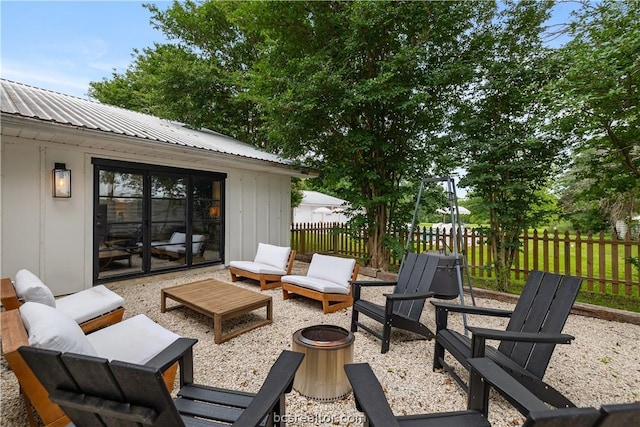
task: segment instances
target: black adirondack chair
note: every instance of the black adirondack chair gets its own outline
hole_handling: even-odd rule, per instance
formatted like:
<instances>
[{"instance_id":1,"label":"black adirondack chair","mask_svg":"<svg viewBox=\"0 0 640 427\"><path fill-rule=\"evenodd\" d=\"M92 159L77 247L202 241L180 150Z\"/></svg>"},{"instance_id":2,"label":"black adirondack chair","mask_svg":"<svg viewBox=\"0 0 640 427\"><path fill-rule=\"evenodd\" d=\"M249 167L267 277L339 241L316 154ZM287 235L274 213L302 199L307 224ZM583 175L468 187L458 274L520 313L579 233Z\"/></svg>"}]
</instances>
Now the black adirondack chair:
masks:
<instances>
[{"instance_id":1,"label":"black adirondack chair","mask_svg":"<svg viewBox=\"0 0 640 427\"><path fill-rule=\"evenodd\" d=\"M416 333L428 339L432 339L434 335L430 329L419 321L422 313L426 299L434 296L434 292L430 291L440 258L424 253L419 254L409 253L399 273L396 281L352 281L354 300L352 310L351 331L356 332L359 326L382 341L381 353L385 353L389 350L391 330L392 327L402 329ZM361 299L361 287L366 286L391 286L395 286L392 294L384 294L387 303L383 306ZM382 324L382 334L358 321L359 312Z\"/></svg>"},{"instance_id":2,"label":"black adirondack chair","mask_svg":"<svg viewBox=\"0 0 640 427\"><path fill-rule=\"evenodd\" d=\"M513 311L476 307L471 307L432 301L436 309L436 335L433 365L434 371L444 369L449 372L463 389L467 389L465 383L445 361L446 350L468 370L468 359L487 356L498 364L542 400L557 408L574 406L566 397L542 380L556 344L569 344L575 337L561 333L577 295L581 285L581 279L575 277L537 271L532 271L526 282L521 295ZM511 317L505 331L474 327L467 327L472 334L470 338L458 332L447 328L448 312L454 312L492 316ZM501 341L497 348L485 345L486 340L497 340Z\"/></svg>"},{"instance_id":3,"label":"black adirondack chair","mask_svg":"<svg viewBox=\"0 0 640 427\"><path fill-rule=\"evenodd\" d=\"M284 425L284 394L291 390L295 373L303 358L303 354L284 350L271 369L258 394L253 394L193 384L191 369L181 376L181 388L176 398L172 399L164 383L159 368L138 365L83 355L59 352L23 346L19 350L26 362L48 391L51 400L62 408L74 424L79 427L102 425L135 426L190 426L199 427L230 424L249 427L279 424Z\"/></svg>"},{"instance_id":4,"label":"black adirondack chair","mask_svg":"<svg viewBox=\"0 0 640 427\"><path fill-rule=\"evenodd\" d=\"M522 427L605 427L638 425L640 414L640 404L636 403L611 405L603 405L600 411L593 408L568 408L550 409L540 400L510 375L488 358L479 358L468 361L472 372L467 410L426 414L394 416L380 384L368 363L346 364L344 369L352 386L357 409L366 415L365 425L372 427L418 426L425 427L433 426L444 427L491 427L487 418L489 399L489 391L491 386L527 416Z\"/></svg>"}]
</instances>

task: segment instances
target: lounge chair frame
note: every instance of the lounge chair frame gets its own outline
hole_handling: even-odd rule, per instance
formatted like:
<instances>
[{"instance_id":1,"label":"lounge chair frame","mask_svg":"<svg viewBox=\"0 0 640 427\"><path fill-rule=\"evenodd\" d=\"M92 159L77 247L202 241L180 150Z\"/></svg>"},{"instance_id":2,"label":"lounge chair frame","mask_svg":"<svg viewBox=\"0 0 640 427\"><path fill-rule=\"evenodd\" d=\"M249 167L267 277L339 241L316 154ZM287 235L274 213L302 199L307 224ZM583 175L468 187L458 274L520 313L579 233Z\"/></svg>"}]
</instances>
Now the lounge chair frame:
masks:
<instances>
[{"instance_id":1,"label":"lounge chair frame","mask_svg":"<svg viewBox=\"0 0 640 427\"><path fill-rule=\"evenodd\" d=\"M351 288L349 293L345 294L322 292L312 289L290 283L283 282L281 283L282 289L283 300L289 299L298 295L321 302L323 309L323 313L326 314L350 307L353 305L353 288ZM353 270L351 278L351 282L355 281L357 278L359 270L359 265L356 263Z\"/></svg>"},{"instance_id":2,"label":"lounge chair frame","mask_svg":"<svg viewBox=\"0 0 640 427\"><path fill-rule=\"evenodd\" d=\"M295 260L296 252L295 250L291 249L286 267L286 274L260 274L238 268L233 266L229 267L232 282L236 282L239 276L259 281L261 290L274 289L281 286L281 280L282 276L290 274Z\"/></svg>"},{"instance_id":3,"label":"lounge chair frame","mask_svg":"<svg viewBox=\"0 0 640 427\"><path fill-rule=\"evenodd\" d=\"M351 331L356 332L359 327L381 340L381 354L389 351L392 327L414 332L430 340L434 337L434 333L420 321L426 299L434 296L434 292L430 291L439 263L439 258L425 253L417 254L409 252L396 281L353 281L352 286L354 299L351 323ZM392 294L384 294L386 301L385 306L361 299L361 288L375 286L391 286L395 286ZM360 313L382 324L382 332L377 331L359 321Z\"/></svg>"},{"instance_id":4,"label":"lounge chair frame","mask_svg":"<svg viewBox=\"0 0 640 427\"><path fill-rule=\"evenodd\" d=\"M122 321L125 311L124 307L119 307L109 312L104 313L99 316L81 323L79 325L85 334L87 334L94 331L117 323ZM19 308L21 304L22 304L17 295L13 282L10 278L2 278L0 281L0 299L5 310L14 310Z\"/></svg>"},{"instance_id":5,"label":"lounge chair frame","mask_svg":"<svg viewBox=\"0 0 640 427\"><path fill-rule=\"evenodd\" d=\"M555 407L569 407L576 406L563 395L548 384L542 381L556 344L569 344L575 337L561 333L577 295L581 285L581 278L537 271L531 271L517 303L513 311L452 304L435 301L431 302L436 308L436 335L433 364L433 371L446 370L464 390L468 390L466 384L445 360L445 352L448 352L468 370L469 366L467 359L487 356L502 367L541 399ZM511 317L505 331L474 327L467 327L472 334L471 338L448 328L448 314L453 312L488 316ZM500 345L496 348L485 345L486 340L500 340Z\"/></svg>"},{"instance_id":6,"label":"lounge chair frame","mask_svg":"<svg viewBox=\"0 0 640 427\"><path fill-rule=\"evenodd\" d=\"M18 351L21 346L29 347L28 335L18 309L4 311L0 313L1 334L3 355L18 381L29 421L31 426L37 426L32 410L36 410L44 426L58 427L67 425L70 421L61 408L49 400L48 393ZM184 338L180 338L148 363L153 363L168 354L173 355L179 354L181 358L187 356L181 367L181 375L194 369L188 365L188 355L191 351L191 347L198 341ZM177 372L178 363L166 367L163 371L164 381L168 390L172 390Z\"/></svg>"},{"instance_id":7,"label":"lounge chair frame","mask_svg":"<svg viewBox=\"0 0 640 427\"><path fill-rule=\"evenodd\" d=\"M595 427L636 425L640 424L640 403L629 403L610 405L603 405L599 411L592 407L551 409L509 374L488 358L477 358L468 360L471 373L467 409L459 411L395 416L390 407L381 385L369 365L365 363L345 365L345 371L352 386L357 409L366 415L365 427L424 426L491 427L487 417L489 410L489 392L492 387L499 393L526 417L523 427Z\"/></svg>"},{"instance_id":8,"label":"lounge chair frame","mask_svg":"<svg viewBox=\"0 0 640 427\"><path fill-rule=\"evenodd\" d=\"M296 370L305 356L301 353L283 351L272 367L259 392L254 394L194 384L192 373L181 377L180 390L174 400L163 383L160 368L175 361L168 359L154 365L139 365L84 355L24 347L19 352L47 388L52 400L61 406L75 425L113 425L190 426L220 425L233 422L237 426L271 426L275 424L284 425L285 415L285 394L291 390Z\"/></svg>"}]
</instances>

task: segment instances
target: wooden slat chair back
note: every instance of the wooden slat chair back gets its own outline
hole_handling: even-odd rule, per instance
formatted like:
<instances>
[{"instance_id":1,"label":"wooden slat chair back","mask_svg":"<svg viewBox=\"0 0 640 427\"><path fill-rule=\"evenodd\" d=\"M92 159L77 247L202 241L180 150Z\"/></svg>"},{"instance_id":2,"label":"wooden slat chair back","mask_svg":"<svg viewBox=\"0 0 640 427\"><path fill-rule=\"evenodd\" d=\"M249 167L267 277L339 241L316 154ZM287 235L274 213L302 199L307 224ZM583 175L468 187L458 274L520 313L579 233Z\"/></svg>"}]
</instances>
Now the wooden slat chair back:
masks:
<instances>
[{"instance_id":1,"label":"wooden slat chair back","mask_svg":"<svg viewBox=\"0 0 640 427\"><path fill-rule=\"evenodd\" d=\"M595 427L608 427L631 426L640 426L640 402L631 402L633 403L603 405L600 409L601 415L599 420L595 425Z\"/></svg>"},{"instance_id":2,"label":"wooden slat chair back","mask_svg":"<svg viewBox=\"0 0 640 427\"><path fill-rule=\"evenodd\" d=\"M34 410L39 417L42 425L49 427L66 426L69 422L68 418L60 407L49 399L47 390L23 358L20 349L29 346L28 334L26 330L19 309L5 311L0 313L0 318L2 345L2 354L10 368L15 375L20 385L20 391L23 398L28 419L31 426L38 425L33 412ZM165 386L169 390L173 389L178 369L178 363L176 362L162 369ZM181 338L182 341L196 341Z\"/></svg>"},{"instance_id":3,"label":"wooden slat chair back","mask_svg":"<svg viewBox=\"0 0 640 427\"><path fill-rule=\"evenodd\" d=\"M529 276L506 328L507 331L526 332L558 333L562 331L568 317L581 285L581 278L537 271L532 271ZM508 341L502 341L498 347L499 351L537 377L543 378L555 347L554 343L539 343Z\"/></svg>"},{"instance_id":4,"label":"wooden slat chair back","mask_svg":"<svg viewBox=\"0 0 640 427\"><path fill-rule=\"evenodd\" d=\"M433 370L443 369L450 373L462 388L466 390L467 386L458 374L444 360L447 351L466 368L469 369L467 359L488 356L524 384L541 399L555 407L563 407L574 406L566 397L542 380L556 345L570 343L575 337L561 333L581 286L581 278L537 271L531 271L520 297L513 311L478 307L468 307L436 301L431 302L436 308L436 335L433 364ZM468 330L473 334L470 338L457 331L448 328L448 314L454 312L486 316L503 317L511 317L505 330L496 330L469 326ZM486 345L486 340L499 340L500 344L497 348Z\"/></svg>"},{"instance_id":5,"label":"wooden slat chair back","mask_svg":"<svg viewBox=\"0 0 640 427\"><path fill-rule=\"evenodd\" d=\"M429 292L438 266L438 258L430 256L420 256L415 253L409 253L406 258L401 270L398 274L397 283L392 294L423 294ZM415 300L401 300L394 303L393 313L411 320L418 321L422 314L426 299L419 299Z\"/></svg>"},{"instance_id":6,"label":"wooden slat chair back","mask_svg":"<svg viewBox=\"0 0 640 427\"><path fill-rule=\"evenodd\" d=\"M351 331L356 332L359 327L381 340L381 352L385 353L389 350L391 330L393 327L413 332L429 339L434 337L433 332L426 326L421 323L420 319L426 299L434 295L430 288L434 281L440 258L424 253L419 254L408 253L395 282L375 281L358 281L352 282L352 291L354 298L352 312ZM384 294L386 301L384 307L373 302L361 299L361 288L373 286L387 286L394 285L393 294ZM360 313L382 324L382 333L377 331L359 321Z\"/></svg>"},{"instance_id":7,"label":"wooden slat chair back","mask_svg":"<svg viewBox=\"0 0 640 427\"><path fill-rule=\"evenodd\" d=\"M155 368L118 361L111 361L91 356L58 352L30 347L22 347L19 352L48 391L51 400L60 406L76 426L106 425L111 426L203 426L224 425L255 426L272 425L276 414L284 419L284 393L290 392L295 373L303 358L304 354L287 351L283 351L271 370L257 395L197 385L186 381L174 400L165 386L161 372Z\"/></svg>"}]
</instances>

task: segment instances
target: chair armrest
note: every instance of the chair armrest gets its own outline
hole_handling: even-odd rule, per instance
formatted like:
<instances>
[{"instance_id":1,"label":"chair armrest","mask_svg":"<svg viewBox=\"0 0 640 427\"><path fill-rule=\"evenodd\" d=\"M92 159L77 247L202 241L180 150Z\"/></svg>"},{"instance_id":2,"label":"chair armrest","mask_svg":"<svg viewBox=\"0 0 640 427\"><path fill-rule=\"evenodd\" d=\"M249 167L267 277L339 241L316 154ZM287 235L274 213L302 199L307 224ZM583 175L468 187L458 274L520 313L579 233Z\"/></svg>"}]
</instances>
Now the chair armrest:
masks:
<instances>
[{"instance_id":1,"label":"chair armrest","mask_svg":"<svg viewBox=\"0 0 640 427\"><path fill-rule=\"evenodd\" d=\"M398 283L395 281L350 281L351 284L357 286L394 286Z\"/></svg>"},{"instance_id":2,"label":"chair armrest","mask_svg":"<svg viewBox=\"0 0 640 427\"><path fill-rule=\"evenodd\" d=\"M10 278L2 278L0 281L0 300L5 310L12 310L20 307L21 304L19 300L13 283Z\"/></svg>"},{"instance_id":3,"label":"chair armrest","mask_svg":"<svg viewBox=\"0 0 640 427\"><path fill-rule=\"evenodd\" d=\"M484 307L470 306L465 306L458 304L446 303L438 301L431 301L431 304L435 306L437 310L445 310L451 312L463 313L468 314L485 315L497 317L509 317L513 314L511 310L507 310Z\"/></svg>"},{"instance_id":4,"label":"chair armrest","mask_svg":"<svg viewBox=\"0 0 640 427\"><path fill-rule=\"evenodd\" d=\"M377 426L387 426L391 427L399 425L390 407L380 383L371 369L370 365L366 363L359 363L357 364L348 364L344 365L345 372L352 387L357 409L365 414L370 424Z\"/></svg>"},{"instance_id":5,"label":"chair armrest","mask_svg":"<svg viewBox=\"0 0 640 427\"><path fill-rule=\"evenodd\" d=\"M499 330L490 329L470 326L467 329L475 336L481 337L485 339L490 339L504 341L513 341L537 343L569 344L575 337L567 334L557 333L531 332L523 332Z\"/></svg>"},{"instance_id":6,"label":"chair armrest","mask_svg":"<svg viewBox=\"0 0 640 427\"><path fill-rule=\"evenodd\" d=\"M265 380L260 389L251 402L234 423L234 425L243 426L255 426L260 425L261 421L271 412L281 399L284 399L283 395L291 391L295 375L304 357L304 353L283 350L278 358L271 368Z\"/></svg>"},{"instance_id":7,"label":"chair armrest","mask_svg":"<svg viewBox=\"0 0 640 427\"><path fill-rule=\"evenodd\" d=\"M486 416L488 412L488 397L489 389L483 385L488 383L495 389L521 413L525 415L532 411L539 410L548 410L547 405L511 375L491 360L487 358L472 358L468 360L470 367L470 380L468 402L468 409L473 409L481 411Z\"/></svg>"},{"instance_id":8,"label":"chair armrest","mask_svg":"<svg viewBox=\"0 0 640 427\"><path fill-rule=\"evenodd\" d=\"M426 293L403 294L383 294L387 299L392 301L409 300L425 299L433 296L435 292L424 292Z\"/></svg>"},{"instance_id":9,"label":"chair armrest","mask_svg":"<svg viewBox=\"0 0 640 427\"><path fill-rule=\"evenodd\" d=\"M184 385L193 383L193 352L192 348L199 340L191 338L179 338L147 362L145 366L151 367L163 372L177 361L180 365L180 388Z\"/></svg>"}]
</instances>

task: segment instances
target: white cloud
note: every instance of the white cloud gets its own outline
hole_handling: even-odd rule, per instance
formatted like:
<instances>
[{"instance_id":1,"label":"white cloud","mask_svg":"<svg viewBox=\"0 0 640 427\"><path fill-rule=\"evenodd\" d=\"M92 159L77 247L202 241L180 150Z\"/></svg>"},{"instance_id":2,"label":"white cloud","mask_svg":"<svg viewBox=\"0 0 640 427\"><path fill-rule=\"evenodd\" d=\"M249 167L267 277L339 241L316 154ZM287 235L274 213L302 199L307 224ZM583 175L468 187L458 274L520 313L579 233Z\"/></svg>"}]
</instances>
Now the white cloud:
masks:
<instances>
[{"instance_id":1,"label":"white cloud","mask_svg":"<svg viewBox=\"0 0 640 427\"><path fill-rule=\"evenodd\" d=\"M90 77L82 77L72 74L68 74L52 71L52 68L35 68L30 65L15 63L7 63L3 60L0 71L0 76L5 79L14 81L45 89L79 97L87 98L86 94L89 87Z\"/></svg>"}]
</instances>

